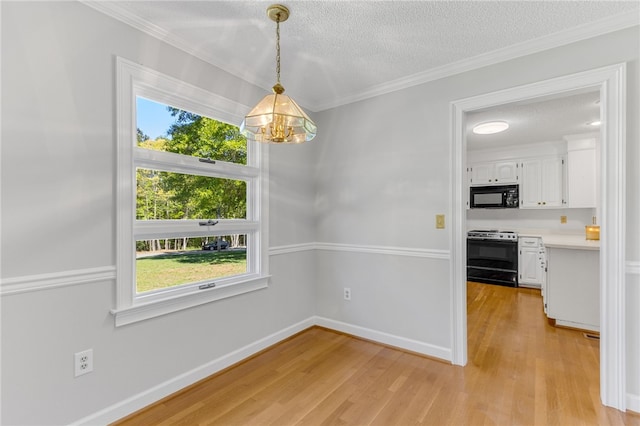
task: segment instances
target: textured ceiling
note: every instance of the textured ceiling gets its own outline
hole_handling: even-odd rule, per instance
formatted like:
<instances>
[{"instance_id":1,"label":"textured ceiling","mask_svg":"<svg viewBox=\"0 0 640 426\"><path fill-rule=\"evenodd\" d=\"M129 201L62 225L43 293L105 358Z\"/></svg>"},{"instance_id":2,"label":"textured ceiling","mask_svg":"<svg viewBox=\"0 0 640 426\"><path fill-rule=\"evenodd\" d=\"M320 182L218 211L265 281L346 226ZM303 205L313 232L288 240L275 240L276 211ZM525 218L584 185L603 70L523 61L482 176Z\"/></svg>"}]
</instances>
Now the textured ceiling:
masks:
<instances>
[{"instance_id":1,"label":"textured ceiling","mask_svg":"<svg viewBox=\"0 0 640 426\"><path fill-rule=\"evenodd\" d=\"M589 123L600 119L600 95L598 91L584 93L576 92L529 101L510 103L484 110L476 111L466 114L467 130L467 145L469 150L479 150L519 144L528 144L559 141L564 136L598 132L601 128L592 126ZM472 133L472 129L475 125L491 121L506 121L511 126L506 131L491 135L477 135Z\"/></svg>"},{"instance_id":2,"label":"textured ceiling","mask_svg":"<svg viewBox=\"0 0 640 426\"><path fill-rule=\"evenodd\" d=\"M640 0L630 1L282 1L291 11L291 17L281 25L282 70L280 79L290 95L305 109L318 111L564 44L640 23ZM266 15L266 9L274 1L105 1L83 0L86 4L151 34L247 81L269 90L275 82L275 24ZM527 104L511 104L467 115L469 124L496 119L508 120L512 127L504 134L480 137L469 133L468 148L475 149L510 144L561 140L563 135L593 132L586 124L598 114L597 94L576 94L560 99L545 99Z\"/></svg>"},{"instance_id":3,"label":"textured ceiling","mask_svg":"<svg viewBox=\"0 0 640 426\"><path fill-rule=\"evenodd\" d=\"M282 70L281 80L287 91L301 105L313 111L317 111L420 82L486 63L488 56L494 61L529 53L533 49L553 46L615 28L638 24L640 1L610 1L290 1L282 2L292 11L289 20L281 24ZM273 1L87 1L87 4L121 19L250 82L269 90L275 82L275 24L266 15L266 9Z\"/></svg>"}]
</instances>

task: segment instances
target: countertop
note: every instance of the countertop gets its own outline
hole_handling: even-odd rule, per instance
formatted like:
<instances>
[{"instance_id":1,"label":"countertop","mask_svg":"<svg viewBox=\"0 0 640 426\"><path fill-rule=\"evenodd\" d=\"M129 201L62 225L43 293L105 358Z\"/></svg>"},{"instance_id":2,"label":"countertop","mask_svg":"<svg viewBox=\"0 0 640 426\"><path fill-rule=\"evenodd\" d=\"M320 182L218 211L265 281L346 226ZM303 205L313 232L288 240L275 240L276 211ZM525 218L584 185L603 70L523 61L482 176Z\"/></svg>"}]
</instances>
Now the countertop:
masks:
<instances>
[{"instance_id":1,"label":"countertop","mask_svg":"<svg viewBox=\"0 0 640 426\"><path fill-rule=\"evenodd\" d=\"M517 230L519 237L541 237L545 247L587 250L600 250L600 240L587 240L584 233L577 234L570 234L556 233L552 231L540 230Z\"/></svg>"}]
</instances>

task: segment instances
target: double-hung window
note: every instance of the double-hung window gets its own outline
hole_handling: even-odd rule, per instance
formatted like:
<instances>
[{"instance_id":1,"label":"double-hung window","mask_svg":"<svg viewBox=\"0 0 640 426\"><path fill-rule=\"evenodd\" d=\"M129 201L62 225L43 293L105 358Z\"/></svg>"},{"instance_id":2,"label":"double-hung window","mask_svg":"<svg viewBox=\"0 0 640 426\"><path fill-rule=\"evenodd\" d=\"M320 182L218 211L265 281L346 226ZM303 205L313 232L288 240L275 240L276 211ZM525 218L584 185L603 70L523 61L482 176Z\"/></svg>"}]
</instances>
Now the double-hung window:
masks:
<instances>
[{"instance_id":1,"label":"double-hung window","mask_svg":"<svg viewBox=\"0 0 640 426\"><path fill-rule=\"evenodd\" d=\"M266 288L268 279L267 238L266 148L245 140L235 124L240 122L248 107L118 57L117 62L117 116L118 138L117 211L117 307L113 310L117 326L123 325L248 292ZM170 112L176 120L162 137L149 138L138 127L136 116L142 106L151 103Z\"/></svg>"}]
</instances>

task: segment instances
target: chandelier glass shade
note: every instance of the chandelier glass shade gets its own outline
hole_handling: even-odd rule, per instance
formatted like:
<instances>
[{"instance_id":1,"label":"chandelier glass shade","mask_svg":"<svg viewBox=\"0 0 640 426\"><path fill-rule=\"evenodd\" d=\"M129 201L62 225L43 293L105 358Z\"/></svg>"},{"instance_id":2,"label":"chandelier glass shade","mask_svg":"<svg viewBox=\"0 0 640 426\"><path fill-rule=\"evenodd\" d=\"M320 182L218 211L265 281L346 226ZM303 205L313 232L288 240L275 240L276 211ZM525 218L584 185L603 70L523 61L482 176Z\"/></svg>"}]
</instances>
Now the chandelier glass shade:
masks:
<instances>
[{"instance_id":1,"label":"chandelier glass shade","mask_svg":"<svg viewBox=\"0 0 640 426\"><path fill-rule=\"evenodd\" d=\"M289 15L289 10L281 5L272 5L267 10L268 16L276 22L276 69L277 81L273 88L273 93L266 96L248 113L240 126L240 131L250 140L267 143L301 143L312 140L318 131L316 125L291 97L284 95L285 88L280 84L280 46L279 23L285 21Z\"/></svg>"}]
</instances>

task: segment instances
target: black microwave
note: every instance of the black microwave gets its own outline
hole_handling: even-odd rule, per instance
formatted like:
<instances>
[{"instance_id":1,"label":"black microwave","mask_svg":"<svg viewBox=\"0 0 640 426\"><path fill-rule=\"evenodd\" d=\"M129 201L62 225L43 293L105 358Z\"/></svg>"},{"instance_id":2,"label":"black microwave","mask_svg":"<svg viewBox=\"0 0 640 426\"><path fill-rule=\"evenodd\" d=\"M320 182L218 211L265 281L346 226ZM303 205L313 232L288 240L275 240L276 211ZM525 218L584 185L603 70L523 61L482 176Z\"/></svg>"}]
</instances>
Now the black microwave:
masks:
<instances>
[{"instance_id":1,"label":"black microwave","mask_svg":"<svg viewBox=\"0 0 640 426\"><path fill-rule=\"evenodd\" d=\"M469 200L470 204L470 208L519 208L519 185L503 185L501 186L484 186L470 187L470 196Z\"/></svg>"}]
</instances>

